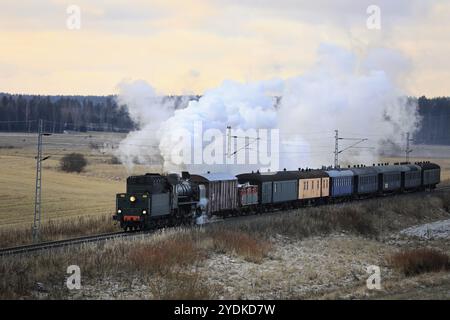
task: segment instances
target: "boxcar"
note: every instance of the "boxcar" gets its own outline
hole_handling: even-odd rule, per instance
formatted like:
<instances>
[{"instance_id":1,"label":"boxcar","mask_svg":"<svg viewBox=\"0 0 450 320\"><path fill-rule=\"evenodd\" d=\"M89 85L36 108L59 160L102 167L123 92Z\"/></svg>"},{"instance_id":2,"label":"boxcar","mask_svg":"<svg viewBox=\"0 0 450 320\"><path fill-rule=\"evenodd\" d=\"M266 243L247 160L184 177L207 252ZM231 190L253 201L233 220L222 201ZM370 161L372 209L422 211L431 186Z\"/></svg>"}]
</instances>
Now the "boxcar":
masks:
<instances>
[{"instance_id":1,"label":"boxcar","mask_svg":"<svg viewBox=\"0 0 450 320\"><path fill-rule=\"evenodd\" d=\"M437 185L436 184L440 183L440 166L436 164L428 162L420 162L416 164L421 167L422 171L422 186L426 188L433 188Z\"/></svg>"},{"instance_id":2,"label":"boxcar","mask_svg":"<svg viewBox=\"0 0 450 320\"><path fill-rule=\"evenodd\" d=\"M358 195L362 195L366 194L377 193L378 189L378 172L372 167L355 167L350 169L354 175L354 193Z\"/></svg>"},{"instance_id":3,"label":"boxcar","mask_svg":"<svg viewBox=\"0 0 450 320\"><path fill-rule=\"evenodd\" d=\"M401 171L399 166L393 165L380 165L372 167L377 171L378 175L378 192L393 192L399 190L401 187Z\"/></svg>"},{"instance_id":4,"label":"boxcar","mask_svg":"<svg viewBox=\"0 0 450 320\"><path fill-rule=\"evenodd\" d=\"M191 181L204 185L206 190L206 197L208 201L206 207L206 214L211 215L220 211L232 211L238 209L238 192L237 185L238 183L237 178L227 173L208 173L204 174L194 174L190 176Z\"/></svg>"},{"instance_id":5,"label":"boxcar","mask_svg":"<svg viewBox=\"0 0 450 320\"><path fill-rule=\"evenodd\" d=\"M401 167L406 167L410 169L402 171L401 181L403 190L406 190L419 188L421 186L421 182L422 170L420 166L411 164L405 164Z\"/></svg>"},{"instance_id":6,"label":"boxcar","mask_svg":"<svg viewBox=\"0 0 450 320\"><path fill-rule=\"evenodd\" d=\"M326 171L330 179L330 197L343 197L352 195L353 191L353 179L354 175L351 170L338 170L334 169Z\"/></svg>"}]
</instances>

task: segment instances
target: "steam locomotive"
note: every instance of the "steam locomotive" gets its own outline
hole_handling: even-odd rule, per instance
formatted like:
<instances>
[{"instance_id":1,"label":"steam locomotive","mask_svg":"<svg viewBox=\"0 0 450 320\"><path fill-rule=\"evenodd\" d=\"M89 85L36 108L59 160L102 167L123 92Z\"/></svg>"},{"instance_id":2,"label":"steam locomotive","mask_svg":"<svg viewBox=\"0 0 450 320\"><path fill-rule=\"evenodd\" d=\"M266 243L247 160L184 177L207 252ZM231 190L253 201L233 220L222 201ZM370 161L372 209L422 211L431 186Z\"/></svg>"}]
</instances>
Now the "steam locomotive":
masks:
<instances>
[{"instance_id":1,"label":"steam locomotive","mask_svg":"<svg viewBox=\"0 0 450 320\"><path fill-rule=\"evenodd\" d=\"M361 165L345 168L299 169L294 171L260 172L243 173L236 176L225 173L190 174L183 171L181 175L175 174L162 175L151 173L127 178L126 193L116 194L116 212L112 218L120 223L120 227L126 231L148 229L183 224L198 223L213 216L225 217L232 215L242 215L284 209L297 208L307 205L315 205L386 195L434 189L440 182L440 166L434 163L426 162L385 164L368 166Z\"/></svg>"}]
</instances>

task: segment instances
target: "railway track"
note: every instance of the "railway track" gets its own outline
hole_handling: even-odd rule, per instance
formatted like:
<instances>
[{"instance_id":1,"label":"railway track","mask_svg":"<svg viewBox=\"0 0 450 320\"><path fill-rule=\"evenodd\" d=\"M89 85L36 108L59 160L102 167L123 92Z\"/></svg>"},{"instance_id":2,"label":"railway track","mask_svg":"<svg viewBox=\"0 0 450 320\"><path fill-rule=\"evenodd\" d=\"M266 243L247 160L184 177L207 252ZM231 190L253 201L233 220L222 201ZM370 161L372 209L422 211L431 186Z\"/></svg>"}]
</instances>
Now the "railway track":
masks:
<instances>
[{"instance_id":1,"label":"railway track","mask_svg":"<svg viewBox=\"0 0 450 320\"><path fill-rule=\"evenodd\" d=\"M75 238L45 242L33 244L4 248L0 249L0 256L12 255L16 254L33 252L48 249L59 248L72 245L76 245L86 243L97 242L109 240L119 238L124 238L133 237L150 233L152 230L147 231L131 232L124 232L122 231L97 235L92 235ZM450 185L446 186L437 187L433 192L437 192L450 190ZM244 216L240 217L232 217L224 219L219 219L210 223L221 222L234 218L244 218L249 216ZM280 212L274 212L274 214L278 214Z\"/></svg>"},{"instance_id":2,"label":"railway track","mask_svg":"<svg viewBox=\"0 0 450 320\"><path fill-rule=\"evenodd\" d=\"M119 232L109 233L96 235L92 235L74 238L44 242L26 245L12 247L0 249L0 256L10 255L24 253L28 253L48 249L65 247L66 246L82 244L87 243L104 241L119 238L131 237L147 233L149 232L136 232L130 233L121 231Z\"/></svg>"}]
</instances>

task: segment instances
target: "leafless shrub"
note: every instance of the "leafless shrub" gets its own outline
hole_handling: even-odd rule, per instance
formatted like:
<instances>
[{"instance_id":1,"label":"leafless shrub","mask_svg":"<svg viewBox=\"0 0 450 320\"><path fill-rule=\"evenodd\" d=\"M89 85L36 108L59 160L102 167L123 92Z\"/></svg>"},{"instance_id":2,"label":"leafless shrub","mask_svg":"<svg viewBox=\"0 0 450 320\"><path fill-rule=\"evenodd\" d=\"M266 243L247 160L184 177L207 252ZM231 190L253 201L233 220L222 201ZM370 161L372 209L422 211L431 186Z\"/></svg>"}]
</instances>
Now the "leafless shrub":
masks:
<instances>
[{"instance_id":1,"label":"leafless shrub","mask_svg":"<svg viewBox=\"0 0 450 320\"><path fill-rule=\"evenodd\" d=\"M62 157L60 161L60 167L62 171L69 172L81 172L87 164L87 160L86 159L82 154L78 153L71 153Z\"/></svg>"},{"instance_id":2,"label":"leafless shrub","mask_svg":"<svg viewBox=\"0 0 450 320\"><path fill-rule=\"evenodd\" d=\"M113 155L109 161L109 164L116 165L118 165L122 163L118 157L114 156Z\"/></svg>"},{"instance_id":3,"label":"leafless shrub","mask_svg":"<svg viewBox=\"0 0 450 320\"><path fill-rule=\"evenodd\" d=\"M179 271L177 272L171 272L165 275L163 279L156 279L150 282L150 291L155 299L168 300L196 300L217 299L217 289L206 284L204 280L198 272L190 273Z\"/></svg>"},{"instance_id":4,"label":"leafless shrub","mask_svg":"<svg viewBox=\"0 0 450 320\"><path fill-rule=\"evenodd\" d=\"M425 248L419 249L407 250L391 255L388 259L391 265L403 273L407 276L411 276L423 273L432 272L436 272L450 270L450 260L448 255L437 250Z\"/></svg>"},{"instance_id":5,"label":"leafless shrub","mask_svg":"<svg viewBox=\"0 0 450 320\"><path fill-rule=\"evenodd\" d=\"M179 236L163 240L156 243L147 243L130 250L128 257L132 265L138 270L151 273L164 274L176 266L181 268L199 261L202 259L202 254L193 241L186 236Z\"/></svg>"},{"instance_id":6,"label":"leafless shrub","mask_svg":"<svg viewBox=\"0 0 450 320\"><path fill-rule=\"evenodd\" d=\"M213 246L216 251L223 253L234 253L242 257L246 260L251 262L260 263L267 254L271 248L270 243L264 240L258 239L248 234L241 231L223 230L214 229L208 233L212 238L213 242Z\"/></svg>"}]
</instances>

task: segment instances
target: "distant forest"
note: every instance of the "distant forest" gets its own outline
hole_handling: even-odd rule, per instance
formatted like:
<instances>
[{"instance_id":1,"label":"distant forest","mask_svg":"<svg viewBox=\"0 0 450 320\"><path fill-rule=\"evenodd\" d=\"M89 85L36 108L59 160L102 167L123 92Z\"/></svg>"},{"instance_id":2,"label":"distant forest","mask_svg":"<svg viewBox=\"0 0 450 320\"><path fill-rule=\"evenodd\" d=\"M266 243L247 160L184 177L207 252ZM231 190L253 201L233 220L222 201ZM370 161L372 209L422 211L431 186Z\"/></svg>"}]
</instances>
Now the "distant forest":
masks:
<instances>
[{"instance_id":1,"label":"distant forest","mask_svg":"<svg viewBox=\"0 0 450 320\"><path fill-rule=\"evenodd\" d=\"M128 113L127 107L123 105L118 105L114 96L52 96L30 95L15 95L0 93L0 131L13 132L37 132L38 119L44 119L45 132L61 133L65 131L78 131L82 132L93 131L127 132L136 128ZM415 143L450 145L450 97L429 98L423 97L418 98L419 113L422 117L422 128L414 135ZM181 96L168 96L163 98L177 109L186 107L186 101L199 98L199 96L190 96L188 100Z\"/></svg>"},{"instance_id":2,"label":"distant forest","mask_svg":"<svg viewBox=\"0 0 450 320\"><path fill-rule=\"evenodd\" d=\"M0 131L13 132L37 132L38 120L40 119L44 120L44 130L48 132L57 133L61 133L65 131L77 131L81 132L92 131L127 132L137 128L129 116L127 107L124 105L118 105L114 96L57 96L23 95L0 93ZM181 96L168 96L163 98L164 103L173 104L175 108L184 108L183 104L188 100ZM194 99L198 99L198 97L194 96L189 98Z\"/></svg>"}]
</instances>

